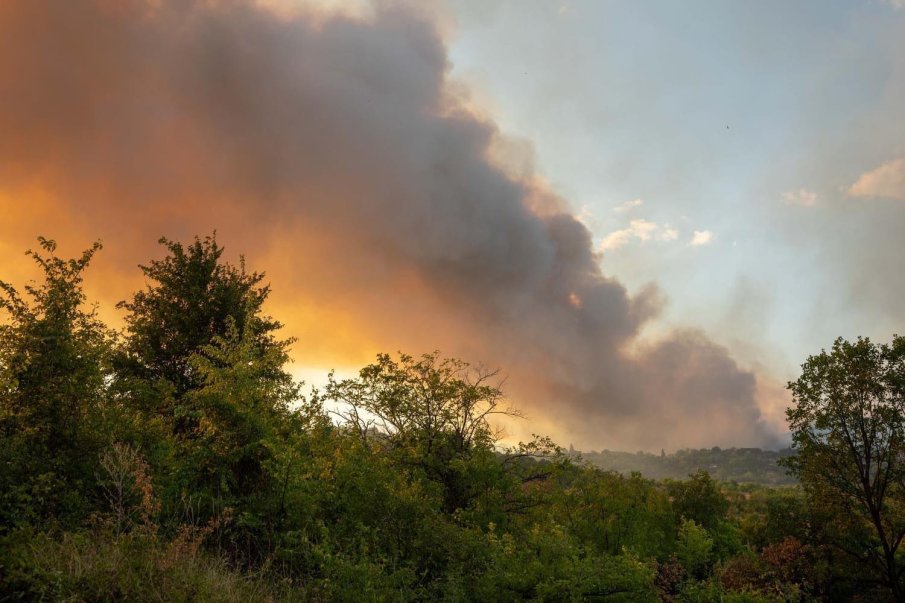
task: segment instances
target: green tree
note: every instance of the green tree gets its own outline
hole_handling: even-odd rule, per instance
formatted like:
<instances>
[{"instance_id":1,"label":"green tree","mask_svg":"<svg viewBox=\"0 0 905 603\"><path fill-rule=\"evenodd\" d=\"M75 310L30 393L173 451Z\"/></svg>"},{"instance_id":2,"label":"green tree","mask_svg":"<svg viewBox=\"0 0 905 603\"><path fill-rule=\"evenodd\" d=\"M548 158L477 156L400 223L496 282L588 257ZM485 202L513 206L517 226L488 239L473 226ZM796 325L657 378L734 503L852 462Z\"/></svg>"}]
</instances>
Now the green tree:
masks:
<instances>
[{"instance_id":1,"label":"green tree","mask_svg":"<svg viewBox=\"0 0 905 603\"><path fill-rule=\"evenodd\" d=\"M834 529L842 536L834 539L834 545L854 557L863 568L871 568L897 601L905 601L902 577L905 566L899 553L905 533L905 337L895 336L891 344L875 344L865 337L852 342L837 338L831 350L810 357L802 366L802 375L788 386L793 395L793 405L786 411L797 455L786 460L786 464L799 479L814 506L832 511Z\"/></svg>"},{"instance_id":2,"label":"green tree","mask_svg":"<svg viewBox=\"0 0 905 603\"><path fill-rule=\"evenodd\" d=\"M211 520L223 513L235 513L231 525L238 538L256 537L284 518L279 501L285 499L277 483L287 483L285 472L294 455L284 450L292 418L289 406L298 398L299 388L285 369L292 340L276 337L280 324L262 310L270 291L262 282L264 274L246 272L243 259L237 267L223 260L223 249L212 235L187 245L161 238L168 255L141 267L149 286L118 306L127 311L124 343L116 357L116 378L113 389L121 406L132 412L132 429L127 439L145 451L159 481L164 517L191 517L193 521ZM259 546L241 546L257 555Z\"/></svg>"},{"instance_id":3,"label":"green tree","mask_svg":"<svg viewBox=\"0 0 905 603\"><path fill-rule=\"evenodd\" d=\"M227 333L222 337L216 335L210 344L201 346L190 358L189 364L201 380L201 385L188 393L182 411L190 413L194 430L181 439L180 447L185 459L184 467L195 477L191 481L194 487L203 489L213 498L232 504L244 497L250 497L264 490L270 477L265 470L266 461L273 457L273 449L279 446L289 423L290 405L300 398L299 386L282 368L288 361L287 342L273 345L262 353L258 349L246 319L244 332L240 332L235 321L230 316L227 320Z\"/></svg>"},{"instance_id":4,"label":"green tree","mask_svg":"<svg viewBox=\"0 0 905 603\"><path fill-rule=\"evenodd\" d=\"M669 482L667 489L669 494L673 499L673 508L678 516L693 520L707 529L713 529L725 518L729 505L727 500L720 491L717 484L706 471L700 470L690 475L688 480Z\"/></svg>"},{"instance_id":5,"label":"green tree","mask_svg":"<svg viewBox=\"0 0 905 603\"><path fill-rule=\"evenodd\" d=\"M42 252L27 252L43 271L43 283L26 285L24 297L9 283L0 281L0 310L6 310L8 321L0 325L0 434L2 438L0 482L3 524L36 515L41 518L53 513L60 517L83 509L85 496L91 487L97 454L103 446L105 431L101 414L106 392L111 334L98 319L95 308L85 308L86 299L82 287L83 273L101 245L96 243L77 258L66 260L55 256L56 242L39 237Z\"/></svg>"},{"instance_id":6,"label":"green tree","mask_svg":"<svg viewBox=\"0 0 905 603\"><path fill-rule=\"evenodd\" d=\"M679 528L676 556L688 573L699 578L705 577L709 571L713 560L712 556L714 543L707 530L691 519L683 519Z\"/></svg>"},{"instance_id":7,"label":"green tree","mask_svg":"<svg viewBox=\"0 0 905 603\"><path fill-rule=\"evenodd\" d=\"M123 301L117 306L126 310L127 334L124 353L120 361L120 376L136 378L150 384L162 382L171 388L175 399L179 400L188 392L201 386L205 377L191 363L192 356L219 336L226 336L230 320L234 320L239 333L249 333L258 352L263 355L268 348L281 345L273 336L282 325L263 313L262 307L269 294L269 287L261 285L265 274L246 271L243 258L238 268L221 260L224 248L218 245L215 236L208 236L187 246L162 238L159 242L169 251L167 256L140 267L149 283L146 289L135 293L131 301Z\"/></svg>"},{"instance_id":8,"label":"green tree","mask_svg":"<svg viewBox=\"0 0 905 603\"><path fill-rule=\"evenodd\" d=\"M502 392L494 381L497 372L474 367L455 359L443 359L435 352L417 359L401 353L398 362L386 354L378 355L377 362L362 369L358 378L338 381L331 379L326 392L327 397L344 405L347 410L343 415L365 443L387 447L399 465L416 477L422 477L442 487L446 510L450 512L467 507L487 486L476 478L485 474L489 462L498 471L499 465L494 458L494 446L497 435L489 421L492 416L518 416L518 412L505 405Z\"/></svg>"},{"instance_id":9,"label":"green tree","mask_svg":"<svg viewBox=\"0 0 905 603\"><path fill-rule=\"evenodd\" d=\"M499 533L491 529L485 537L484 549L489 558L481 576L476 580L475 591L467 600L494 601L585 601L652 602L657 600L653 569L628 551L618 555L595 554L586 550L550 517L545 523L531 526L521 534Z\"/></svg>"},{"instance_id":10,"label":"green tree","mask_svg":"<svg viewBox=\"0 0 905 603\"><path fill-rule=\"evenodd\" d=\"M557 514L573 534L600 553L615 555L628 550L642 557L664 557L674 546L676 528L674 515L667 495L652 482L635 473L628 477L612 472L603 472L595 468L585 467L577 478L565 489L555 510Z\"/></svg>"}]
</instances>

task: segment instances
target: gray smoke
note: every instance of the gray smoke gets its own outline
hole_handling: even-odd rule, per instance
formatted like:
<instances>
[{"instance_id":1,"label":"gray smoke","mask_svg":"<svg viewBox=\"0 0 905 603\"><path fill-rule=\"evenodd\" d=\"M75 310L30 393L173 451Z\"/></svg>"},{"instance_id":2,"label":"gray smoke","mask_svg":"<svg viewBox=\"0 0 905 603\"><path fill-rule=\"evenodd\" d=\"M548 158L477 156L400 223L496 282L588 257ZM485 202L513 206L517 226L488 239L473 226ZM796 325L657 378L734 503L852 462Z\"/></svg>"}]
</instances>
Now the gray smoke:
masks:
<instances>
[{"instance_id":1,"label":"gray smoke","mask_svg":"<svg viewBox=\"0 0 905 603\"><path fill-rule=\"evenodd\" d=\"M436 349L503 368L512 399L546 432L585 448L773 445L778 442L757 411L755 375L738 367L726 351L697 331L675 331L657 343L637 344L638 332L663 304L654 287L632 298L618 281L602 275L589 232L557 197L528 177L514 178L487 158L498 132L493 123L466 110L446 89L448 62L443 41L432 23L407 9L377 8L374 18L277 16L251 2L5 0L0 9L0 195L12 198L39 182L61 224L80 235L103 237L119 271L133 270L161 233L175 238L219 229L221 241L253 258L264 256L283 307L316 309L356 332L335 338L362 339L385 350L426 351ZM317 349L331 349L331 341L306 341L306 329L298 328L297 359L311 361ZM290 328L307 320L299 317L281 315Z\"/></svg>"}]
</instances>

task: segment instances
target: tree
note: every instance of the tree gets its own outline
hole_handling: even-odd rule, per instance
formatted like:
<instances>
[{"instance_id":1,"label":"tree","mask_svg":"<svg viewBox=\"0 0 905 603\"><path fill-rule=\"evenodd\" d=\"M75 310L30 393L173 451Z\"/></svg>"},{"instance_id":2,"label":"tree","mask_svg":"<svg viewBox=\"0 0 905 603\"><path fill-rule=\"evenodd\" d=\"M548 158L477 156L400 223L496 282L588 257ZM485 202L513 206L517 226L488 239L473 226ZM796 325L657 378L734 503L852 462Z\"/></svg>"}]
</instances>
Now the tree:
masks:
<instances>
[{"instance_id":1,"label":"tree","mask_svg":"<svg viewBox=\"0 0 905 603\"><path fill-rule=\"evenodd\" d=\"M290 405L300 399L300 386L281 368L288 362L287 343L272 346L263 355L256 348L247 319L245 331L239 332L235 321L229 316L226 336L215 336L212 343L201 347L190 359L190 364L203 381L201 387L188 393L185 411L191 413L196 429L180 441L180 449L186 461L183 465L193 476L191 482L195 490L230 506L243 499L252 499L273 485L274 475L269 474L266 465L280 445L290 418Z\"/></svg>"},{"instance_id":2,"label":"tree","mask_svg":"<svg viewBox=\"0 0 905 603\"><path fill-rule=\"evenodd\" d=\"M96 453L101 449L104 429L99 414L105 398L111 335L97 317L95 308L86 309L82 283L84 271L101 245L97 242L76 259L63 259L55 256L56 242L43 238L38 238L43 252L27 251L43 272L43 283L26 285L24 297L10 284L0 281L0 310L6 310L9 320L0 326L0 460L4 468L0 482L3 520L18 520L26 512L41 515L77 512L91 481Z\"/></svg>"},{"instance_id":3,"label":"tree","mask_svg":"<svg viewBox=\"0 0 905 603\"><path fill-rule=\"evenodd\" d=\"M786 460L787 467L799 477L812 504L833 511L835 529L842 534L833 544L855 558L862 567L875 569L879 580L889 589L896 601L905 601L902 577L905 570L899 552L905 533L905 337L894 336L891 344L875 344L865 337L853 342L838 338L830 351L811 356L802 366L802 375L788 386L794 398L787 414L797 455Z\"/></svg>"},{"instance_id":4,"label":"tree","mask_svg":"<svg viewBox=\"0 0 905 603\"><path fill-rule=\"evenodd\" d=\"M227 335L214 337L210 344L202 346L189 360L190 368L200 377L201 385L187 393L178 408L180 424L192 427L176 435L177 455L174 474L176 490L196 500L198 517L217 523L223 516L233 519L224 531L229 543L222 543L235 559L246 563L259 562L272 552L273 528L284 520L285 491L292 467L292 451L288 449L290 431L301 426L300 411L293 411L292 404L301 400L300 387L283 368L288 361L288 342L276 342L261 352L251 330L252 319L246 318L244 331L239 332L235 319L227 317Z\"/></svg>"},{"instance_id":5,"label":"tree","mask_svg":"<svg viewBox=\"0 0 905 603\"><path fill-rule=\"evenodd\" d=\"M691 519L682 519L679 529L677 547L677 558L688 573L701 579L706 576L711 565L714 542L707 530Z\"/></svg>"},{"instance_id":6,"label":"tree","mask_svg":"<svg viewBox=\"0 0 905 603\"><path fill-rule=\"evenodd\" d=\"M234 320L239 334L249 330L257 348L262 354L276 343L273 333L283 325L262 313L262 307L270 292L269 287L261 285L264 273L246 272L243 257L238 268L220 260L225 248L218 246L215 235L199 239L187 246L162 238L158 241L170 252L167 256L140 268L150 283L146 289L136 293L131 301L123 301L117 306L126 310L127 338L124 368L136 376L152 382L162 380L171 385L177 399L201 385L204 378L192 366L190 359L200 348L227 334L229 319Z\"/></svg>"},{"instance_id":7,"label":"tree","mask_svg":"<svg viewBox=\"0 0 905 603\"><path fill-rule=\"evenodd\" d=\"M700 470L690 475L687 481L672 481L668 483L667 489L670 496L673 500L673 507L679 517L693 520L698 524L709 530L713 529L725 518L729 505L719 488L706 470Z\"/></svg>"},{"instance_id":8,"label":"tree","mask_svg":"<svg viewBox=\"0 0 905 603\"><path fill-rule=\"evenodd\" d=\"M158 477L164 514L216 522L231 514L232 520L228 529L232 554L242 554L244 561L269 551L262 543L269 541L274 522L284 522L286 489L295 454L287 449L288 432L300 422L290 406L299 400L299 388L286 369L289 348L294 340L276 337L282 324L265 314L263 307L270 292L262 273L246 271L243 258L237 267L223 260L223 249L212 235L186 245L161 238L168 255L141 267L149 285L118 306L127 311L125 341L116 359L116 380L113 388L122 406L132 411L136 425L127 439L148 452L148 459Z\"/></svg>"},{"instance_id":9,"label":"tree","mask_svg":"<svg viewBox=\"0 0 905 603\"><path fill-rule=\"evenodd\" d=\"M253 355L262 359L272 350L283 351L290 342L277 340L274 334L283 325L263 313L262 308L269 294L269 287L260 285L265 274L246 271L243 258L238 268L221 260L224 248L219 246L213 235L186 245L163 238L159 241L169 252L167 256L140 268L150 282L146 289L135 293L131 301L123 301L117 306L127 311L125 345L117 361L118 389L134 404L163 416L177 434L189 433L197 427L187 394L204 386L207 376L193 357L218 338L227 336L231 324L248 342ZM268 378L278 380L286 377L282 367L270 363Z\"/></svg>"},{"instance_id":10,"label":"tree","mask_svg":"<svg viewBox=\"0 0 905 603\"><path fill-rule=\"evenodd\" d=\"M406 468L440 484L443 488L446 508L449 512L465 507L477 490L466 476L479 466L471 462L482 459L497 468L493 455L497 435L489 421L494 415L518 416L518 412L503 403L503 394L495 380L497 372L475 367L456 359L441 359L438 351L417 359L401 353L397 362L386 354L378 355L377 362L362 369L358 378L338 381L331 379L326 392L328 398L344 404L348 411L342 415L365 442L373 440L387 445L397 461Z\"/></svg>"}]
</instances>

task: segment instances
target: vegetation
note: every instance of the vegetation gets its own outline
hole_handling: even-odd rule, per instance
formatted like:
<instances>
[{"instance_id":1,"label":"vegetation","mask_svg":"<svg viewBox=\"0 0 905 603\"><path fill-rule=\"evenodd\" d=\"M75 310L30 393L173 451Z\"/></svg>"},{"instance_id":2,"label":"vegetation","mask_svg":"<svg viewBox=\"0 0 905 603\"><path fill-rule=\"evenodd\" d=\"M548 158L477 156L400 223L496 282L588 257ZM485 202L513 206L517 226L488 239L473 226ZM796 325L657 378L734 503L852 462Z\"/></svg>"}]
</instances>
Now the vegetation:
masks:
<instances>
[{"instance_id":1,"label":"vegetation","mask_svg":"<svg viewBox=\"0 0 905 603\"><path fill-rule=\"evenodd\" d=\"M331 380L324 391L304 394L286 369L290 341L279 338L280 323L263 312L269 292L260 275L226 263L214 237L183 244L162 240L167 255L143 268L148 286L120 306L126 313L126 328L116 333L101 322L82 291L82 278L100 244L71 260L58 258L54 242L40 238L41 250L29 254L43 271L43 281L23 289L0 282L0 490L0 600L421 601L675 601L730 602L902 600L902 469L903 339L886 346L839 341L832 351L809 359L792 390L796 402L789 412L797 454L784 461L801 482L773 488L744 479L717 481L705 470L730 465L746 474L772 454L747 450L681 452L668 458L686 474L623 473L582 460L543 437L502 449L491 421L495 414L513 415L496 372L433 353L419 357L380 355L354 379Z\"/></svg>"},{"instance_id":2,"label":"vegetation","mask_svg":"<svg viewBox=\"0 0 905 603\"><path fill-rule=\"evenodd\" d=\"M796 405L787 412L795 444L800 453L786 463L801 479L808 497L834 519L833 544L862 567L871 569L874 576L891 591L896 601L905 601L905 585L901 582L905 566L900 551L905 532L905 379L905 337L895 336L891 345L877 345L862 337L853 343L838 339L829 353L825 351L808 359L798 380L790 385Z\"/></svg>"},{"instance_id":3,"label":"vegetation","mask_svg":"<svg viewBox=\"0 0 905 603\"><path fill-rule=\"evenodd\" d=\"M637 472L654 479L683 479L689 474L704 470L720 481L779 486L796 484L797 480L778 464L780 460L794 454L792 448L777 451L754 448L724 448L714 447L706 449L683 449L671 454L664 453L654 454L641 451L633 453L606 450L579 453L581 458L602 469L627 474Z\"/></svg>"}]
</instances>

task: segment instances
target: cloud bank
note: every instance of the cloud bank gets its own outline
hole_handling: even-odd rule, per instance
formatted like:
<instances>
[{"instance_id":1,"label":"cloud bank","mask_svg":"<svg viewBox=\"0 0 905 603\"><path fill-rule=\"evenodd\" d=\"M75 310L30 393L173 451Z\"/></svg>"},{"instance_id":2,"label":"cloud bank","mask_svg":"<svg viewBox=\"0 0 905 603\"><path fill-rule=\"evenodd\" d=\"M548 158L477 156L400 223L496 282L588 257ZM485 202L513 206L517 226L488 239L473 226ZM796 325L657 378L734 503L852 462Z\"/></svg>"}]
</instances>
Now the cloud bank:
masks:
<instances>
[{"instance_id":1,"label":"cloud bank","mask_svg":"<svg viewBox=\"0 0 905 603\"><path fill-rule=\"evenodd\" d=\"M409 9L377 7L370 18L305 14L281 16L252 2L165 0L8 0L0 4L0 186L2 271L17 271L22 246L39 233L80 244L102 236L107 248L100 269L109 295L126 296L138 261L146 260L158 236L185 237L217 228L221 242L245 252L254 266L267 269L275 289L274 312L299 339L294 355L301 364L360 362L377 350L442 351L501 367L509 376L507 390L531 421L513 430L544 431L583 448L647 448L723 445L774 445L777 441L757 410L755 377L698 330L674 330L655 342L639 340L641 329L658 313L662 300L653 286L634 296L601 271L590 232L532 172L515 177L487 158L499 134L493 123L467 109L447 85L447 51L434 23ZM710 233L695 232L695 242L709 243Z\"/></svg>"}]
</instances>

